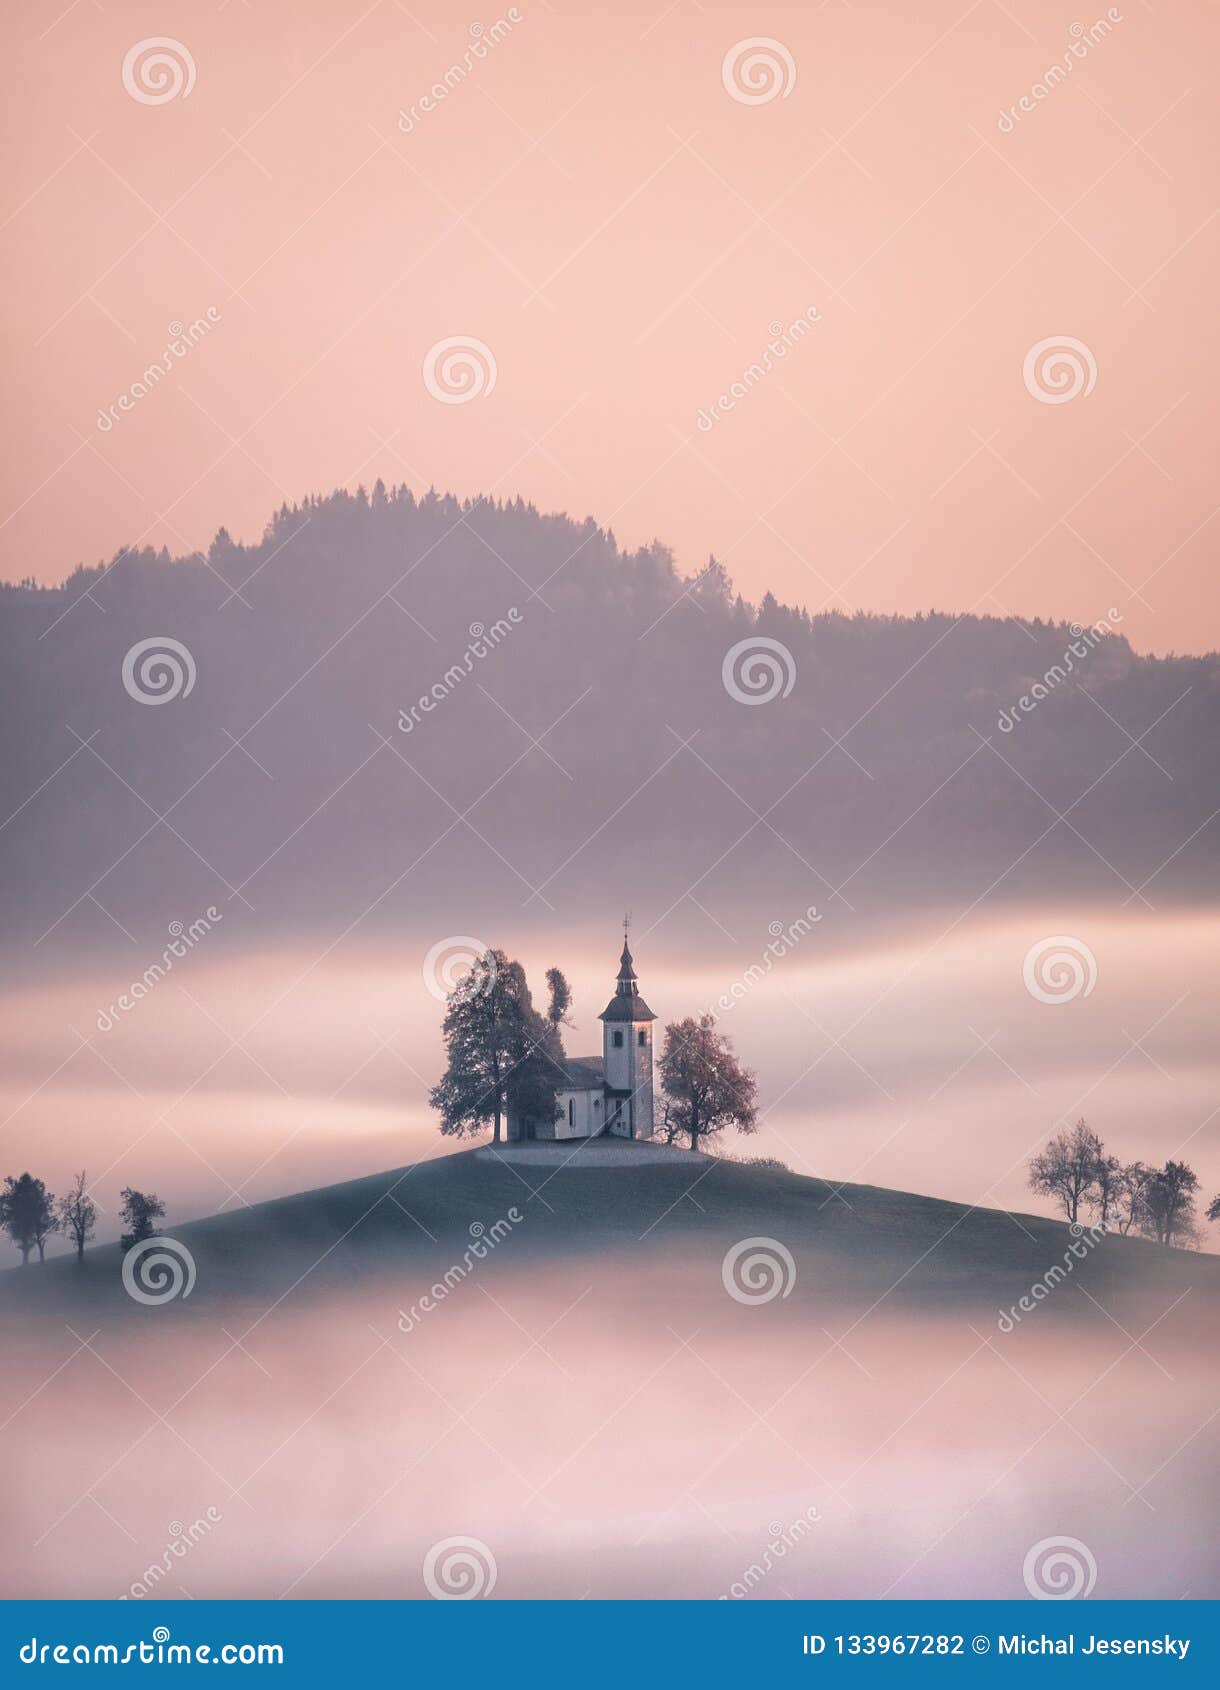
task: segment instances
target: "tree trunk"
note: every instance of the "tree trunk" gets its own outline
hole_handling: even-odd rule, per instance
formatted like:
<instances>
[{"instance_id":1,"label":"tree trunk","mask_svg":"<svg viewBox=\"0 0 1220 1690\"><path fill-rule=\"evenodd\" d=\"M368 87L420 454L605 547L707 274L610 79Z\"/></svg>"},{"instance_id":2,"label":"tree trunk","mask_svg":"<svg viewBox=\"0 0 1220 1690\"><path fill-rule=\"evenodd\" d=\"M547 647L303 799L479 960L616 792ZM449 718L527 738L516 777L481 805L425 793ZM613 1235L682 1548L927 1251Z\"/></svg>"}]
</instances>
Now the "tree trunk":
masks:
<instances>
[{"instance_id":1,"label":"tree trunk","mask_svg":"<svg viewBox=\"0 0 1220 1690\"><path fill-rule=\"evenodd\" d=\"M501 1142L501 1111L498 1105L495 1112L493 1143L498 1144Z\"/></svg>"},{"instance_id":2,"label":"tree trunk","mask_svg":"<svg viewBox=\"0 0 1220 1690\"><path fill-rule=\"evenodd\" d=\"M37 1242L37 1246L39 1254L40 1263L45 1261L45 1249L43 1240L39 1239Z\"/></svg>"},{"instance_id":3,"label":"tree trunk","mask_svg":"<svg viewBox=\"0 0 1220 1690\"><path fill-rule=\"evenodd\" d=\"M23 1266L28 1264L31 1246L27 1244L19 1244L22 1254L22 1264Z\"/></svg>"}]
</instances>

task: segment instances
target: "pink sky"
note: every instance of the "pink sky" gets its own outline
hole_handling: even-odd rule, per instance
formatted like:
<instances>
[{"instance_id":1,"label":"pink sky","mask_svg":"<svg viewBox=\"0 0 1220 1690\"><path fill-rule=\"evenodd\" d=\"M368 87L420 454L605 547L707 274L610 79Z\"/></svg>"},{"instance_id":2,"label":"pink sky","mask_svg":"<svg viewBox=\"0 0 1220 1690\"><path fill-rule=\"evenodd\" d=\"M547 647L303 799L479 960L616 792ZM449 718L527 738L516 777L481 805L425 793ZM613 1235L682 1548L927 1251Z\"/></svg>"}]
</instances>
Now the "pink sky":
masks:
<instances>
[{"instance_id":1,"label":"pink sky","mask_svg":"<svg viewBox=\"0 0 1220 1690\"><path fill-rule=\"evenodd\" d=\"M3 231L10 396L0 488L0 574L52 580L138 540L182 552L206 545L220 523L251 540L282 499L375 478L525 498L612 525L624 544L664 538L691 571L714 549L749 596L771 589L812 608L951 609L1093 620L1115 605L1137 649L1198 651L1220 644L1212 571L1215 215L1208 165L1217 143L1202 67L1215 59L1216 14L1203 4L1125 4L1094 43L1071 32L1107 15L1044 3L768 5L623 0L467 12L430 0L345 6L300 0L214 7L109 3L26 8L7 22L4 117L11 158ZM453 335L485 342L496 362L495 388L469 403L439 404L421 375L428 349ZM1040 403L1022 378L1030 347L1067 336L1085 344L1093 388L1066 403ZM787 92L757 104L730 95L721 68L737 43L758 34L777 40L793 65ZM124 88L124 55L153 35L176 40L190 95L148 105ZM158 385L103 433L96 419L168 346L171 325L205 317L220 319ZM815 307L811 331L711 429L696 420L762 354L773 331ZM509 25L430 113L419 99L498 17ZM1004 129L999 121L1075 43L1072 72Z\"/></svg>"}]
</instances>

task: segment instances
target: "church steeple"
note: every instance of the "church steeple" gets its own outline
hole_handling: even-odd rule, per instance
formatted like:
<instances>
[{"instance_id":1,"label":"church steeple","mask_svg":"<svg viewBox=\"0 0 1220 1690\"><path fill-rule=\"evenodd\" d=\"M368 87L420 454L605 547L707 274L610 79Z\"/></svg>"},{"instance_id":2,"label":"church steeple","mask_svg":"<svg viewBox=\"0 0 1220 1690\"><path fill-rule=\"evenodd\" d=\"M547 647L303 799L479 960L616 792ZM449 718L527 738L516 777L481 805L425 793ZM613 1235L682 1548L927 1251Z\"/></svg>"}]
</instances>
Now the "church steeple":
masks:
<instances>
[{"instance_id":1,"label":"church steeple","mask_svg":"<svg viewBox=\"0 0 1220 1690\"><path fill-rule=\"evenodd\" d=\"M624 921L624 939L614 997L599 1017L605 1022L650 1022L657 1019L640 995L638 981L627 936L630 919L629 915Z\"/></svg>"},{"instance_id":2,"label":"church steeple","mask_svg":"<svg viewBox=\"0 0 1220 1690\"><path fill-rule=\"evenodd\" d=\"M624 919L624 938L614 996L600 1017L603 1023L603 1066L606 1100L606 1130L613 1135L648 1138L653 1135L653 1043L652 1024L657 1018L641 996L628 937L630 917Z\"/></svg>"}]
</instances>

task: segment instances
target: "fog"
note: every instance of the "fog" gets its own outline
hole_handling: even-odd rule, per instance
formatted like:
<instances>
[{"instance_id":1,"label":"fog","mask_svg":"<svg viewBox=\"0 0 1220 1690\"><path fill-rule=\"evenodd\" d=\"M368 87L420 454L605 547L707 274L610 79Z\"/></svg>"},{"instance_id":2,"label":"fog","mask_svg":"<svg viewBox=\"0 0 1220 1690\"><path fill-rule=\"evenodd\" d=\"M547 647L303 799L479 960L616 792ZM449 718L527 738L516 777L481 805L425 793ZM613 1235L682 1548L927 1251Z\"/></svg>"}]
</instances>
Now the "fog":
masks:
<instances>
[{"instance_id":1,"label":"fog","mask_svg":"<svg viewBox=\"0 0 1220 1690\"><path fill-rule=\"evenodd\" d=\"M1066 1286L1007 1336L998 1331L994 1306L939 1310L890 1303L870 1314L816 1279L814 1262L799 1253L797 1294L762 1306L739 1307L699 1253L634 1262L587 1259L552 1269L489 1264L407 1334L398 1319L417 1282L401 1273L316 1301L230 1303L222 1312L148 1308L101 1331L49 1322L43 1340L9 1345L2 1399L12 1474L1 1573L5 1596L422 1597L424 1555L439 1540L473 1536L495 1559L497 1597L850 1597L1023 1596L1023 1558L1035 1542L1065 1534L1084 1541L1096 1563L1098 1597L1215 1596L1211 1551L1215 1361L1198 1301L1120 1302L1111 1312L1140 1344Z\"/></svg>"}]
</instances>

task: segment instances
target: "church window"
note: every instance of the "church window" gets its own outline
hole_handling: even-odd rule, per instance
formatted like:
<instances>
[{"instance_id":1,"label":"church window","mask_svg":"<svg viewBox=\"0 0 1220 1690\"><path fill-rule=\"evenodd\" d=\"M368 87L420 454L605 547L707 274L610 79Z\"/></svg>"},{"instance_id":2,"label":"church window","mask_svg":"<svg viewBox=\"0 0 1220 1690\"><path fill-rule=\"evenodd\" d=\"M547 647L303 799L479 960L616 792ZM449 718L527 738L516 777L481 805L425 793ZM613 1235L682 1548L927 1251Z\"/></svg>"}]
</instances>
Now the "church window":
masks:
<instances>
[{"instance_id":1,"label":"church window","mask_svg":"<svg viewBox=\"0 0 1220 1690\"><path fill-rule=\"evenodd\" d=\"M638 1044L642 1047L646 1046L647 1040L646 1030L641 1029L638 1034Z\"/></svg>"},{"instance_id":2,"label":"church window","mask_svg":"<svg viewBox=\"0 0 1220 1690\"><path fill-rule=\"evenodd\" d=\"M574 1100L570 1097L568 1100L567 1113L569 1126L574 1125Z\"/></svg>"},{"instance_id":3,"label":"church window","mask_svg":"<svg viewBox=\"0 0 1220 1690\"><path fill-rule=\"evenodd\" d=\"M624 1042L622 1032L616 1030L613 1034L613 1044L615 1048L622 1048Z\"/></svg>"}]
</instances>

